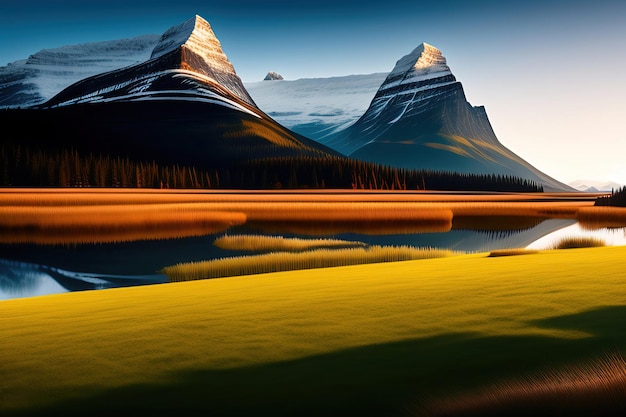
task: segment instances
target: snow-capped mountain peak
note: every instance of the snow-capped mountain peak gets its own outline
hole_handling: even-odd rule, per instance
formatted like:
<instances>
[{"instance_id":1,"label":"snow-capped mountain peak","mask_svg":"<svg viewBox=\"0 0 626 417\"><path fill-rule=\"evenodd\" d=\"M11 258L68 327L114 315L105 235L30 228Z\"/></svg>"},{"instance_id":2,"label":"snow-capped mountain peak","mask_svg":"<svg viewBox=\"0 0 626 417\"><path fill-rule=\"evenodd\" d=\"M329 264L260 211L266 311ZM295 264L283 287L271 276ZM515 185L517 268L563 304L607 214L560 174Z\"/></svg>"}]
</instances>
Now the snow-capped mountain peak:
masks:
<instances>
[{"instance_id":1,"label":"snow-capped mountain peak","mask_svg":"<svg viewBox=\"0 0 626 417\"><path fill-rule=\"evenodd\" d=\"M207 22L198 15L174 27L165 32L153 49L150 59L136 65L92 76L79 81L62 91L41 106L47 107L85 103L146 100L201 100L213 102L217 101L226 106L250 113L258 117L256 106L222 49L220 43Z\"/></svg>"},{"instance_id":2,"label":"snow-capped mountain peak","mask_svg":"<svg viewBox=\"0 0 626 417\"><path fill-rule=\"evenodd\" d=\"M426 43L422 43L410 53L399 59L378 90L368 109L359 121L363 124L378 124L380 120L385 120L384 125L392 125L402 119L410 109L419 107L419 103L436 96L448 94L450 88L461 87L450 70L445 59L440 50ZM338 147L339 151L349 154L369 142L363 137L349 141L341 140L339 144L336 139L331 139L326 145Z\"/></svg>"},{"instance_id":3,"label":"snow-capped mountain peak","mask_svg":"<svg viewBox=\"0 0 626 417\"><path fill-rule=\"evenodd\" d=\"M398 60L395 67L390 74L402 73L403 74L411 72L416 73L445 72L450 72L446 59L442 54L440 50L433 46L427 43L422 43L410 53Z\"/></svg>"},{"instance_id":4,"label":"snow-capped mountain peak","mask_svg":"<svg viewBox=\"0 0 626 417\"><path fill-rule=\"evenodd\" d=\"M164 33L152 52L151 59L155 59L180 48L184 48L203 58L206 62L210 62L213 66L225 72L235 72L234 67L223 51L220 43L208 22L197 14L196 16L180 24L169 29Z\"/></svg>"},{"instance_id":5,"label":"snow-capped mountain peak","mask_svg":"<svg viewBox=\"0 0 626 417\"><path fill-rule=\"evenodd\" d=\"M223 51L221 44L212 29L209 23L199 15L195 16L180 24L169 29L164 33L152 52L151 60L163 58L170 54L179 55L180 61L179 65L181 69L190 70L205 75L214 80L235 95L249 104L254 105L253 101L245 89L232 64Z\"/></svg>"},{"instance_id":6,"label":"snow-capped mountain peak","mask_svg":"<svg viewBox=\"0 0 626 417\"><path fill-rule=\"evenodd\" d=\"M389 74L386 80L381 87L382 90L398 87L400 85L404 85L452 75L450 69L447 65L446 59L443 55L440 50L433 46L424 42L417 47L410 53L398 60L394 68Z\"/></svg>"}]
</instances>

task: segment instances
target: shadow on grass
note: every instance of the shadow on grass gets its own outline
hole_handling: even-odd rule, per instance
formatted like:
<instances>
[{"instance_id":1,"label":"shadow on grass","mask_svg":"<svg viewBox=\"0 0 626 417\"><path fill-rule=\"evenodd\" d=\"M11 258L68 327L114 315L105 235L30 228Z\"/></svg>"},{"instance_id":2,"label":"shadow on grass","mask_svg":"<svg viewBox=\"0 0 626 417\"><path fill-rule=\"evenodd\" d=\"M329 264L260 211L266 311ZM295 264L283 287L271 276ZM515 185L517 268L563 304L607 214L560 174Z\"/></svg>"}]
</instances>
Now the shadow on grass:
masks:
<instances>
[{"instance_id":1,"label":"shadow on grass","mask_svg":"<svg viewBox=\"0 0 626 417\"><path fill-rule=\"evenodd\" d=\"M626 351L626 334L623 330L626 319L626 306L610 306L572 315L555 317L535 323L538 327L581 330L593 336L572 340L538 336L512 336L482 337L476 334L455 334L347 349L342 351L289 361L229 370L184 370L162 381L141 385L131 385L105 391L73 401L60 402L53 406L16 415L55 415L76 416L132 415L275 416L417 416L422 403L431 399L484 386L503 379L513 378L564 364L572 364L613 351Z\"/></svg>"},{"instance_id":2,"label":"shadow on grass","mask_svg":"<svg viewBox=\"0 0 626 417\"><path fill-rule=\"evenodd\" d=\"M534 322L539 327L573 330L582 330L591 334L595 343L589 347L595 352L598 341L610 349L602 355L592 354L572 362L553 363L538 372L529 370L515 377L504 379L500 377L495 381L462 392L455 392L425 401L422 407L415 415L432 417L509 416L514 417L531 416L606 416L620 417L626 415L626 363L623 358L624 346L624 335L615 326L625 318L625 309L622 305L596 309L582 313L560 316Z\"/></svg>"}]
</instances>

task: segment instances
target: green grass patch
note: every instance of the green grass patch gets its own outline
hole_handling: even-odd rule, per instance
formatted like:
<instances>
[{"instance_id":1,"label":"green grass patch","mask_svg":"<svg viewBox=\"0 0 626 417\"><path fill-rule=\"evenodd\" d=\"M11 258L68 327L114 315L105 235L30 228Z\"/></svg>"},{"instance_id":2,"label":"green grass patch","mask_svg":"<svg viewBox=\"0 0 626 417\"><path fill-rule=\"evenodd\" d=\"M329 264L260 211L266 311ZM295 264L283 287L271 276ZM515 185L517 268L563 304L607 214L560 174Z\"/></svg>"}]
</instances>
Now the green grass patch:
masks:
<instances>
[{"instance_id":1,"label":"green grass patch","mask_svg":"<svg viewBox=\"0 0 626 417\"><path fill-rule=\"evenodd\" d=\"M166 274L172 282L268 273L275 272L365 264L436 258L453 255L453 251L427 248L419 248L408 246L369 246L365 248L327 249L318 249L302 252L275 252L259 255L231 257L199 262L183 263L163 268L162 272Z\"/></svg>"},{"instance_id":2,"label":"green grass patch","mask_svg":"<svg viewBox=\"0 0 626 417\"><path fill-rule=\"evenodd\" d=\"M140 412L155 416L177 415L282 416L415 416L427 401L491 386L496 382L582 362L610 351L626 353L626 333L622 330L626 319L626 247L604 247L541 252L541 256L488 258L483 253L435 259L284 272L263 275L71 293L0 302L0 415L127 415Z\"/></svg>"}]
</instances>

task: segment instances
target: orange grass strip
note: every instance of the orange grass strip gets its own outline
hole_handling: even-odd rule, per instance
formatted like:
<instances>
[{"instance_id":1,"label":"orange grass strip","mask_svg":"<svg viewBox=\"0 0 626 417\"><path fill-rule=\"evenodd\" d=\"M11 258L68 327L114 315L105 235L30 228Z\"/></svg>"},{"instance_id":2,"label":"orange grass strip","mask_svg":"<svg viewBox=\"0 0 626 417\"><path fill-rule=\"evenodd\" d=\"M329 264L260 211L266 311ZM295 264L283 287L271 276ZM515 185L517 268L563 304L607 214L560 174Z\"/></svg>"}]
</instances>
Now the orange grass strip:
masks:
<instances>
[{"instance_id":1,"label":"orange grass strip","mask_svg":"<svg viewBox=\"0 0 626 417\"><path fill-rule=\"evenodd\" d=\"M139 205L48 207L0 207L0 243L11 243L66 244L77 243L99 243L140 240L187 237L221 232L233 226L244 224L246 220L245 214L234 212L219 212L208 210L201 204L174 204L166 205Z\"/></svg>"},{"instance_id":2,"label":"orange grass strip","mask_svg":"<svg viewBox=\"0 0 626 417\"><path fill-rule=\"evenodd\" d=\"M313 220L291 221L280 221L248 222L247 226L266 233L274 233L279 234L284 233L305 235L312 236L330 236L338 234L352 233L366 235L379 235L435 233L444 233L450 231L452 227L451 222L444 218L435 219L429 220L400 220L390 221L383 219L375 221L367 220L325 221L321 219Z\"/></svg>"},{"instance_id":3,"label":"orange grass strip","mask_svg":"<svg viewBox=\"0 0 626 417\"><path fill-rule=\"evenodd\" d=\"M464 202L455 202L449 203L448 207L453 211L455 216L534 216L548 218L556 218L575 219L578 211L582 207L591 206L594 202L582 202L578 201L572 202L563 201L561 202Z\"/></svg>"},{"instance_id":4,"label":"orange grass strip","mask_svg":"<svg viewBox=\"0 0 626 417\"><path fill-rule=\"evenodd\" d=\"M146 204L188 202L357 202L403 202L426 203L432 202L441 203L476 203L485 202L489 203L506 202L549 203L560 202L568 204L593 205L594 197L588 194L566 193L561 194L537 193L510 194L506 193L467 194L461 193L439 193L408 191L333 190L178 190L101 188L64 188L24 189L0 188L0 206L9 205L87 205L110 204Z\"/></svg>"},{"instance_id":5,"label":"orange grass strip","mask_svg":"<svg viewBox=\"0 0 626 417\"><path fill-rule=\"evenodd\" d=\"M580 208L577 213L577 218L580 225L583 229L594 230L604 228L617 228L626 227L626 208L622 207L598 206Z\"/></svg>"}]
</instances>

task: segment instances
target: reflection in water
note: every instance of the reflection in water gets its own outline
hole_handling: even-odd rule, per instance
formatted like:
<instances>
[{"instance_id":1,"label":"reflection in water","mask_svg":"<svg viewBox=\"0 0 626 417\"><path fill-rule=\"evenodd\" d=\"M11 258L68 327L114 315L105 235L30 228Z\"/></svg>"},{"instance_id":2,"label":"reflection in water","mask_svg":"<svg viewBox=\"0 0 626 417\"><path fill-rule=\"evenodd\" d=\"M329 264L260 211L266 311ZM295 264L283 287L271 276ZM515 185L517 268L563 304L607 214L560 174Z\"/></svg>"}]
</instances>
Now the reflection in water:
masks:
<instances>
[{"instance_id":1,"label":"reflection in water","mask_svg":"<svg viewBox=\"0 0 626 417\"><path fill-rule=\"evenodd\" d=\"M179 263L200 261L247 254L243 251L225 250L214 246L213 242L225 233L215 232L203 236L186 238L99 244L48 245L26 244L0 244L0 298L24 297L59 292L146 284L167 281L166 277L156 273L164 267ZM419 222L385 222L375 225L370 222L345 222L324 224L316 221L308 223L275 223L262 225L266 234L279 234L287 237L306 237L316 236L363 242L368 245L404 245L470 252L485 252L498 249L540 247L542 237L556 236L560 233L570 236L585 232L570 219L545 219L541 217L506 216L459 216L452 224L440 224L434 228ZM233 236L249 233L258 233L259 224L252 223L228 229L228 235ZM608 244L626 244L624 229L611 233L614 239L606 239ZM80 273L69 271L88 271Z\"/></svg>"},{"instance_id":2,"label":"reflection in water","mask_svg":"<svg viewBox=\"0 0 626 417\"><path fill-rule=\"evenodd\" d=\"M38 268L29 267L29 264L18 262L13 262L0 259L0 300L14 298L28 297L66 292L67 290L49 276Z\"/></svg>"},{"instance_id":3,"label":"reflection in water","mask_svg":"<svg viewBox=\"0 0 626 417\"><path fill-rule=\"evenodd\" d=\"M131 276L84 273L74 272L43 265L0 259L0 299L4 299L58 293L69 291L78 291L150 284L167 282L167 279L162 275Z\"/></svg>"},{"instance_id":4,"label":"reflection in water","mask_svg":"<svg viewBox=\"0 0 626 417\"><path fill-rule=\"evenodd\" d=\"M622 207L615 207L596 206L592 207L585 207L578 210L577 217L582 228L588 230L594 230L606 228L616 228L621 229L626 228L626 208Z\"/></svg>"},{"instance_id":5,"label":"reflection in water","mask_svg":"<svg viewBox=\"0 0 626 417\"><path fill-rule=\"evenodd\" d=\"M455 216L451 227L456 230L470 230L487 233L494 232L502 232L510 234L525 230L531 229L548 219L544 217L518 216Z\"/></svg>"},{"instance_id":6,"label":"reflection in water","mask_svg":"<svg viewBox=\"0 0 626 417\"><path fill-rule=\"evenodd\" d=\"M546 235L538 239L527 246L530 249L550 249L563 238L578 237L591 237L603 240L607 246L617 246L626 245L626 228L606 228L590 230L578 223L577 223Z\"/></svg>"},{"instance_id":7,"label":"reflection in water","mask_svg":"<svg viewBox=\"0 0 626 417\"><path fill-rule=\"evenodd\" d=\"M71 245L89 243L127 242L141 240L154 240L201 236L224 231L233 226L244 224L247 216L243 213L208 210L201 204L147 204L141 205L58 207L0 207L0 243L8 244Z\"/></svg>"},{"instance_id":8,"label":"reflection in water","mask_svg":"<svg viewBox=\"0 0 626 417\"><path fill-rule=\"evenodd\" d=\"M247 225L250 229L266 233L279 234L289 234L325 237L348 233L368 235L389 235L402 234L407 235L427 233L444 233L450 231L452 227L452 219L443 217L425 221L415 220L392 220L371 222L367 220L337 221L304 221L248 222Z\"/></svg>"}]
</instances>

